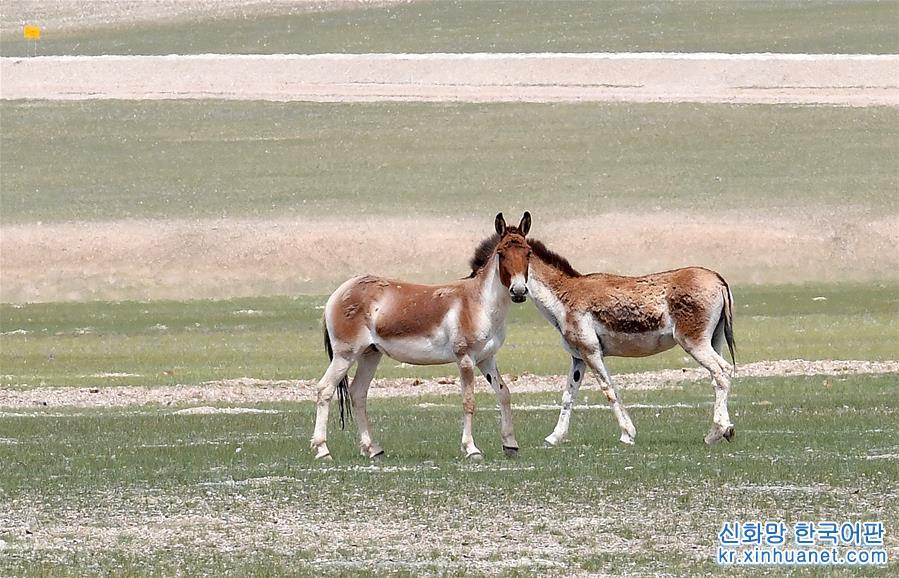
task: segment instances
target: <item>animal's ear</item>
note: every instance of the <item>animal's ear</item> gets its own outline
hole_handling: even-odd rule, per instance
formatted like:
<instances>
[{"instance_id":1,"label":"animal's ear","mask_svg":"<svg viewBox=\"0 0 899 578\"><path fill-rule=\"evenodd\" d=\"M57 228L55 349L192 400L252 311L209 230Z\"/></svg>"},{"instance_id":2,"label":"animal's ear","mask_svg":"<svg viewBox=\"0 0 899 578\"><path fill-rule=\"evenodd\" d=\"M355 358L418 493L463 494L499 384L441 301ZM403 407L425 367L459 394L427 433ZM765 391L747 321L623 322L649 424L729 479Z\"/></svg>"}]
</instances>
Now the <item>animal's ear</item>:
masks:
<instances>
[{"instance_id":1,"label":"animal's ear","mask_svg":"<svg viewBox=\"0 0 899 578\"><path fill-rule=\"evenodd\" d=\"M497 234L501 236L505 233L506 228L506 224L502 213L501 212L496 215L495 222L495 229Z\"/></svg>"},{"instance_id":2,"label":"animal's ear","mask_svg":"<svg viewBox=\"0 0 899 578\"><path fill-rule=\"evenodd\" d=\"M531 216L529 212L525 211L519 224L518 228L522 236L526 236L530 230L531 224Z\"/></svg>"}]
</instances>

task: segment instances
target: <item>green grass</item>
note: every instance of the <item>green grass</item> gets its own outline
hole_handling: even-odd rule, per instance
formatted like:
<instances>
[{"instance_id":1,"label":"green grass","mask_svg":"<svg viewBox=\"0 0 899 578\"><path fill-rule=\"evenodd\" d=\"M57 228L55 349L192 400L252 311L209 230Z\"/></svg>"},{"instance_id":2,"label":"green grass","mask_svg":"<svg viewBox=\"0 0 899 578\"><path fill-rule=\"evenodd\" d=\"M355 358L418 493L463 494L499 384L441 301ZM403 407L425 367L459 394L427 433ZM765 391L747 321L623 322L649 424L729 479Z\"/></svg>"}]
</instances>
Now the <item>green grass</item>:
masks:
<instances>
[{"instance_id":1,"label":"green grass","mask_svg":"<svg viewBox=\"0 0 899 578\"><path fill-rule=\"evenodd\" d=\"M893 377L738 379L730 400L738 434L733 443L707 447L700 441L710 421L710 398L705 384L690 384L680 389L623 392L631 408L639 434L636 447L620 447L612 414L592 404L575 411L570 443L549 451L540 447L555 421L557 410L524 410L527 405L556 404L557 394L515 395L515 425L522 451L517 461L501 459L493 395L479 395L474 437L487 455L484 464L468 464L458 456L459 404L458 396L372 400L373 430L389 454L375 469L355 452L355 431L331 427L332 464L313 463L307 445L312 419L311 403L262 405L268 414L186 416L160 406L111 410L37 409L4 414L0 424L0 505L0 537L6 544L0 563L1 574L33 576L85 573L128 575L337 575L346 571L369 575L568 575L575 571L702 574L721 572L711 559L722 522L774 519L791 524L798 520L884 521L888 547L896 551L899 514L899 467L894 457L899 450L899 391ZM799 575L829 575L848 571L823 567L794 572ZM897 566L865 569L865 575L890 575Z\"/></svg>"},{"instance_id":2,"label":"green grass","mask_svg":"<svg viewBox=\"0 0 899 578\"><path fill-rule=\"evenodd\" d=\"M289 216L358 216L362 214L446 214L495 212L496 208L522 205L545 216L562 217L589 211L755 209L769 211L809 207L856 207L888 214L897 212L896 200L899 110L892 108L841 108L746 105L644 104L335 104L193 101L159 102L2 102L3 154L0 222L15 222L157 218Z\"/></svg>"},{"instance_id":3,"label":"green grass","mask_svg":"<svg viewBox=\"0 0 899 578\"><path fill-rule=\"evenodd\" d=\"M190 384L237 377L268 379L318 379L327 365L320 326L324 296L237 299L222 301L86 303L0 305L0 384L13 387L53 386ZM899 358L899 291L895 285L825 285L821 286L735 287L738 363L795 358L887 360ZM529 304L511 309L507 341L498 358L503 373L565 374L569 359L559 345L558 335ZM695 366L678 347L661 355L639 359L609 358L612 373ZM382 377L455 375L455 366L405 367L385 357L377 373Z\"/></svg>"},{"instance_id":4,"label":"green grass","mask_svg":"<svg viewBox=\"0 0 899 578\"><path fill-rule=\"evenodd\" d=\"M464 1L418 2L385 7L292 14L290 8L268 14L200 20L189 19L55 30L47 26L37 46L37 54L304 53L338 52L580 52L625 51L873 53L899 52L899 34L896 27L899 9L894 1L799 0L725 1L690 0L508 1ZM0 55L19 56L34 54L33 44L21 37L21 29L14 29L0 37ZM19 17L31 20L26 10Z\"/></svg>"}]
</instances>

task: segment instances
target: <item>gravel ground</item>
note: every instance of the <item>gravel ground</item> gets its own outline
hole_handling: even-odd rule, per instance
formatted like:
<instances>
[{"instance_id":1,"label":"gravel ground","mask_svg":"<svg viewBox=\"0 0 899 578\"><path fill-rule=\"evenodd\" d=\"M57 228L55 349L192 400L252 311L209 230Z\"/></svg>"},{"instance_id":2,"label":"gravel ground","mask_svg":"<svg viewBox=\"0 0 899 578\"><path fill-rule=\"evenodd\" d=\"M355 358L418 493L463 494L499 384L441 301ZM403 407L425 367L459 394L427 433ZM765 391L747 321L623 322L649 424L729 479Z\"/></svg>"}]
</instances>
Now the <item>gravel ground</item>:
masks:
<instances>
[{"instance_id":1,"label":"gravel ground","mask_svg":"<svg viewBox=\"0 0 899 578\"><path fill-rule=\"evenodd\" d=\"M120 386L108 387L69 388L0 389L0 408L27 409L38 407L110 407L223 403L260 403L310 400L314 399L316 382L312 380L268 381L249 377L201 384L149 387ZM738 377L756 377L873 374L899 374L899 361L826 361L784 360L738 365ZM421 380L416 378L376 379L372 383L371 397L412 397L426 395L446 395L458 393L457 377L447 377L430 380ZM696 367L660 371L613 375L613 379L622 389L629 390L666 388L687 382L708 379L707 372ZM562 391L566 376L538 376L526 374L506 376L513 393ZM489 391L486 382L479 378L478 387L481 391ZM586 387L594 387L591 380Z\"/></svg>"}]
</instances>

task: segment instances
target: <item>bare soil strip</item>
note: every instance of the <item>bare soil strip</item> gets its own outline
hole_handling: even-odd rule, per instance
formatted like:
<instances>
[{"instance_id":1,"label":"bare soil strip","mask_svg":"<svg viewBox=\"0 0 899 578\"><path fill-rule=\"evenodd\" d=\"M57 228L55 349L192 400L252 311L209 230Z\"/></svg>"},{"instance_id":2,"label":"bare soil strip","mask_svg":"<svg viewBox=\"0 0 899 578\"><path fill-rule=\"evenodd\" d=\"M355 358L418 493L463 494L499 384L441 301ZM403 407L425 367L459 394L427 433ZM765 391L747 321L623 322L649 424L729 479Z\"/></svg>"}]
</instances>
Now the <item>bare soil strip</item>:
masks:
<instances>
[{"instance_id":1,"label":"bare soil strip","mask_svg":"<svg viewBox=\"0 0 899 578\"><path fill-rule=\"evenodd\" d=\"M611 101L616 102L779 103L860 106L899 106L899 81L896 74L899 55L687 54L603 53L549 54L372 54L268 55L67 56L0 59L3 99L218 99L335 102L402 101L533 102Z\"/></svg>"},{"instance_id":2,"label":"bare soil strip","mask_svg":"<svg viewBox=\"0 0 899 578\"><path fill-rule=\"evenodd\" d=\"M48 407L77 407L100 408L153 405L175 405L221 403L263 403L314 400L316 380L289 380L277 381L242 378L191 386L183 385L151 387L124 386L89 388L68 388L0 389L0 408L29 409ZM839 376L865 374L899 374L899 361L782 360L739 365L737 377L815 376ZM451 395L458 392L457 378L449 377L430 380L410 378L374 380L370 395L375 398L432 395ZM634 390L675 387L682 383L708 379L708 373L698 368L682 368L670 370L615 375L613 379L624 389ZM566 376L538 376L526 374L507 376L513 393L560 392L566 380ZM478 387L484 391L490 390L485 382L479 378Z\"/></svg>"},{"instance_id":3,"label":"bare soil strip","mask_svg":"<svg viewBox=\"0 0 899 578\"><path fill-rule=\"evenodd\" d=\"M3 225L0 229L0 302L22 302L143 299L223 298L269 294L328 293L349 276L366 273L433 283L467 274L467 261L485 229L481 218L380 217L347 220L328 218L293 219L139 220L110 222ZM615 213L541 222L539 237L583 270L636 274L699 263L722 272L731 283L747 283L871 281L895 278L899 265L899 229L894 218L872 218L845 211L839 214L817 214L812 209L801 214L764 215L757 212L705 216L691 213ZM409 230L416 230L416 243L408 243Z\"/></svg>"}]
</instances>

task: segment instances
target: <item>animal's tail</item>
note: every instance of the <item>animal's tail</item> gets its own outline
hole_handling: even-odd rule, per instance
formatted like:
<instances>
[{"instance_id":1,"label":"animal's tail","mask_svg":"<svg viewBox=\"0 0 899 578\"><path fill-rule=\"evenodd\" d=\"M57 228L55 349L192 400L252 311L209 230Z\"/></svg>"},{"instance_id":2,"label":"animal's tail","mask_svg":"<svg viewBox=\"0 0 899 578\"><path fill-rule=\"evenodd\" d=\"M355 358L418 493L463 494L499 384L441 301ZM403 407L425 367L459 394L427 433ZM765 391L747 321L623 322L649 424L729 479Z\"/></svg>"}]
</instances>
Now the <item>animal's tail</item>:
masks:
<instances>
[{"instance_id":1,"label":"animal's tail","mask_svg":"<svg viewBox=\"0 0 899 578\"><path fill-rule=\"evenodd\" d=\"M348 394L348 379L346 374L337 385L338 403L340 415L341 429L345 428L345 418L352 413L349 411L351 400ZM325 319L323 318L322 324L324 345L330 361L333 360L333 350Z\"/></svg>"},{"instance_id":2,"label":"animal's tail","mask_svg":"<svg viewBox=\"0 0 899 578\"><path fill-rule=\"evenodd\" d=\"M724 336L731 356L734 374L736 370L735 349L735 343L733 331L733 298L732 293L726 281L719 274L719 277L724 285L723 289L724 305L722 316L724 324Z\"/></svg>"}]
</instances>

